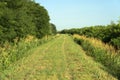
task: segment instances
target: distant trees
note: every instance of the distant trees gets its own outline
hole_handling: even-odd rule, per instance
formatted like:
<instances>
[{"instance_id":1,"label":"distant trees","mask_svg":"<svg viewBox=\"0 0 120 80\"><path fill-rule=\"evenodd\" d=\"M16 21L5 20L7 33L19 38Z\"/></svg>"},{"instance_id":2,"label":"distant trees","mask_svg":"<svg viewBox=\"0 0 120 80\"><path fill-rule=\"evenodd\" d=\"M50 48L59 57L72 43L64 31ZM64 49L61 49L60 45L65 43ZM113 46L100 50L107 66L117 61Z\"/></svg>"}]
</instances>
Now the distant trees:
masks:
<instances>
[{"instance_id":1,"label":"distant trees","mask_svg":"<svg viewBox=\"0 0 120 80\"><path fill-rule=\"evenodd\" d=\"M120 49L120 43L119 45L120 41L120 23L116 24L114 22L110 22L112 23L106 26L101 26L103 25L96 26L86 27L78 29L63 30L60 32L62 33L75 34L84 35L88 37L94 37L102 40L103 42L112 44L114 46L118 49Z\"/></svg>"},{"instance_id":2,"label":"distant trees","mask_svg":"<svg viewBox=\"0 0 120 80\"><path fill-rule=\"evenodd\" d=\"M51 23L50 24L50 33L52 34L56 34L57 32L57 30L55 24Z\"/></svg>"},{"instance_id":3,"label":"distant trees","mask_svg":"<svg viewBox=\"0 0 120 80\"><path fill-rule=\"evenodd\" d=\"M50 25L49 20L50 20L47 10L42 6L37 3L36 3L32 0L0 0L0 44L5 42L6 41L12 42L14 38L15 39L17 36L20 40L20 38L24 38L25 37L29 34L29 35L33 35L39 38L43 37L44 36L49 34L50 32L50 28L52 28L48 25Z\"/></svg>"}]
</instances>

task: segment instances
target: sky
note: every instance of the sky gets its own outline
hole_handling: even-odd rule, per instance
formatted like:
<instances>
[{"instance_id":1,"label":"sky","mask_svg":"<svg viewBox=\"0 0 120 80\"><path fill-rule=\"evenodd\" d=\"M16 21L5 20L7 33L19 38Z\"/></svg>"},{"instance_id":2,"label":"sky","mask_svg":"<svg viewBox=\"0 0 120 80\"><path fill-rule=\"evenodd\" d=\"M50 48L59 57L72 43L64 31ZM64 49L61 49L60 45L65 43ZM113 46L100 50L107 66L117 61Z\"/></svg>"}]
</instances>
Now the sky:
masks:
<instances>
[{"instance_id":1,"label":"sky","mask_svg":"<svg viewBox=\"0 0 120 80\"><path fill-rule=\"evenodd\" d=\"M117 22L120 18L120 0L35 0L36 3L38 3L46 8L50 17L50 22L56 25L58 31L59 30L75 28L87 27L91 26L100 25L106 25L110 24L111 21Z\"/></svg>"}]
</instances>

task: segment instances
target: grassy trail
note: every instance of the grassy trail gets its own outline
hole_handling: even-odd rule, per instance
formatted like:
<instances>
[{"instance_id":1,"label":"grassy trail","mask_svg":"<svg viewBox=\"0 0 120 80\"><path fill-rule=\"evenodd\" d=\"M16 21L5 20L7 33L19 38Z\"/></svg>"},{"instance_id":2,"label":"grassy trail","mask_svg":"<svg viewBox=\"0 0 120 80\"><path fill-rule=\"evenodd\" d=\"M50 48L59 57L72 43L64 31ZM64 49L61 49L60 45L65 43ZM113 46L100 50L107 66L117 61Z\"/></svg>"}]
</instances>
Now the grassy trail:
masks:
<instances>
[{"instance_id":1,"label":"grassy trail","mask_svg":"<svg viewBox=\"0 0 120 80\"><path fill-rule=\"evenodd\" d=\"M0 73L0 80L117 80L105 71L103 69L105 68L100 64L95 62L92 58L87 56L80 46L76 44L70 36L66 35L61 35L55 39L32 50L28 51L29 53L33 53L27 57L25 57L17 62L13 65L12 65L6 70Z\"/></svg>"}]
</instances>

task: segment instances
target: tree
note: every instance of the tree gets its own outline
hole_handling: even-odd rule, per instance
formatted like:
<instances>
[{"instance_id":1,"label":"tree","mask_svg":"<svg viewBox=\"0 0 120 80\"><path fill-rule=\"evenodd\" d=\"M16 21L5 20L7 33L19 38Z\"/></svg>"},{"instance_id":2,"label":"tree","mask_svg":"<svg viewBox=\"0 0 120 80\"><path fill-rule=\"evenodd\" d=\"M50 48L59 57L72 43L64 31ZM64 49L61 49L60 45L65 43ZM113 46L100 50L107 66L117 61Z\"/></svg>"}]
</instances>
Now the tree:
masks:
<instances>
[{"instance_id":1,"label":"tree","mask_svg":"<svg viewBox=\"0 0 120 80\"><path fill-rule=\"evenodd\" d=\"M49 19L50 21L47 10L43 7L36 3L35 4L32 2L28 3L32 5L28 5L29 11L28 10L28 15L32 16L33 18L33 22L35 23L36 29L36 35L39 39L40 38L44 36L49 34Z\"/></svg>"},{"instance_id":2,"label":"tree","mask_svg":"<svg viewBox=\"0 0 120 80\"><path fill-rule=\"evenodd\" d=\"M52 34L56 34L57 33L56 26L52 23L50 23L50 33Z\"/></svg>"},{"instance_id":3,"label":"tree","mask_svg":"<svg viewBox=\"0 0 120 80\"><path fill-rule=\"evenodd\" d=\"M28 35L33 35L38 37L39 38L43 37L44 36L49 34L50 29L49 24L50 24L49 21L50 20L48 14L47 10L42 6L36 3L32 0L0 0L0 43L7 41L13 42L11 41L15 38L18 37L19 39L22 38L26 37Z\"/></svg>"}]
</instances>

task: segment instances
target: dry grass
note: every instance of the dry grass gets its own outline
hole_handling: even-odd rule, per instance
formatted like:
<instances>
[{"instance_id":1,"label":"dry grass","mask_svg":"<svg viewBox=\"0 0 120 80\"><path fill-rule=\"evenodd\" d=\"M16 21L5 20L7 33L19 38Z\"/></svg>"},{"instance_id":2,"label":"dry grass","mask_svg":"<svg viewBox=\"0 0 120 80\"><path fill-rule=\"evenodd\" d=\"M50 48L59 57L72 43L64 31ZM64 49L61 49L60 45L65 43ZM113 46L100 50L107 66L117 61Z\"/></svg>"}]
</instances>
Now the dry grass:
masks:
<instances>
[{"instance_id":1,"label":"dry grass","mask_svg":"<svg viewBox=\"0 0 120 80\"><path fill-rule=\"evenodd\" d=\"M45 38L39 39L38 39L33 36L29 35L24 39L22 39L18 40L18 38L14 39L14 43L10 44L12 43L6 42L5 43L2 48L1 46L0 49L0 70L4 70L5 69L11 64L24 57L24 56L28 56L30 54L26 54L27 51L40 45L52 39L53 36L48 37L47 41Z\"/></svg>"},{"instance_id":2,"label":"dry grass","mask_svg":"<svg viewBox=\"0 0 120 80\"><path fill-rule=\"evenodd\" d=\"M118 80L104 70L100 68L103 68L104 67L100 64L95 62L91 57L87 56L80 46L76 44L70 36L66 35L60 35L60 36L50 41L49 42L38 47L30 50L33 50L31 51L26 52L30 54L30 55L18 61L13 65L12 65L6 70L1 73L0 71L0 78L3 80L40 80Z\"/></svg>"},{"instance_id":3,"label":"dry grass","mask_svg":"<svg viewBox=\"0 0 120 80\"><path fill-rule=\"evenodd\" d=\"M114 55L117 53L117 52L114 47L108 44L106 44L100 40L96 38L88 38L85 36L81 36L77 34L74 34L73 37L76 38L82 39L86 41L89 41L91 44L97 48L100 48L105 50L108 51Z\"/></svg>"},{"instance_id":4,"label":"dry grass","mask_svg":"<svg viewBox=\"0 0 120 80\"><path fill-rule=\"evenodd\" d=\"M101 63L109 69L107 71L111 73L113 75L119 78L120 78L120 71L119 73L120 69L120 56L119 52L115 50L115 48L110 45L104 43L100 40L93 38L88 38L85 36L81 36L76 34L72 36L74 37L74 39L78 41L76 42L79 42L82 47L87 53L89 55L93 57L94 57L95 60Z\"/></svg>"}]
</instances>

